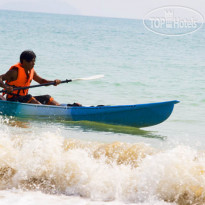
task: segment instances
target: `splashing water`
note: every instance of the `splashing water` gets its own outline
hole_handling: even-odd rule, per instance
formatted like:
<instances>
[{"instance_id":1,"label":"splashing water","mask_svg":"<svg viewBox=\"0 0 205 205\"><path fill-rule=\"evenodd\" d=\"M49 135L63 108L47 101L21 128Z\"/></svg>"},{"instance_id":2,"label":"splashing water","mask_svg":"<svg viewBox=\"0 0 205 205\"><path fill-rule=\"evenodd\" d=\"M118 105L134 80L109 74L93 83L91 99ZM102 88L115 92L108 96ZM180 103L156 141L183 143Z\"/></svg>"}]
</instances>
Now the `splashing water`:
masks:
<instances>
[{"instance_id":1,"label":"splashing water","mask_svg":"<svg viewBox=\"0 0 205 205\"><path fill-rule=\"evenodd\" d=\"M48 194L61 194L67 196L80 196L91 200L112 201L118 200L128 203L141 203L145 202L149 199L154 198L165 202L169 202L181 204L191 204L196 203L203 204L205 201L205 196L204 192L205 186L205 156L203 152L198 152L188 147L180 146L167 150L157 150L143 143L137 143L133 144L118 142L109 143L87 142L70 138L66 139L58 133L43 132L38 135L29 132L25 134L16 134L6 131L7 126L4 122L1 127L0 146L0 190L14 189L28 191L41 191Z\"/></svg>"}]
</instances>

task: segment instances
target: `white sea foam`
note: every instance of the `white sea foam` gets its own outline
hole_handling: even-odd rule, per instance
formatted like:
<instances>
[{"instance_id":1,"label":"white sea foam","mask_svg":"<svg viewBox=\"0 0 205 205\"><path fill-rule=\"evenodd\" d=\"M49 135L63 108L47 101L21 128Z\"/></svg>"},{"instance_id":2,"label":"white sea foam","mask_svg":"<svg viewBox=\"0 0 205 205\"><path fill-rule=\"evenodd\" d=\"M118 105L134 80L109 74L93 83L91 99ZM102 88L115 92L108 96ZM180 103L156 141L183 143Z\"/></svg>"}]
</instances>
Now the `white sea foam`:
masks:
<instances>
[{"instance_id":1,"label":"white sea foam","mask_svg":"<svg viewBox=\"0 0 205 205\"><path fill-rule=\"evenodd\" d=\"M6 193L3 198L7 199L7 195L14 195L12 189L17 190L19 196L19 190L24 190L22 200L32 197L32 191L40 191L51 196L48 200L55 199L59 194L63 197L76 196L79 200L83 199L93 201L127 203L157 204L170 203L188 204L195 203L203 204L205 201L205 179L204 175L205 171L205 158L204 154L185 146L179 146L175 148L167 150L157 150L143 143L132 144L119 142L110 143L106 144L97 142L88 142L72 139L66 139L58 133L45 132L41 132L37 136L34 132L28 133L24 132L19 135L9 132L5 132L6 126L1 126L0 145L0 189ZM38 196L38 192L34 192L34 196Z\"/></svg>"}]
</instances>

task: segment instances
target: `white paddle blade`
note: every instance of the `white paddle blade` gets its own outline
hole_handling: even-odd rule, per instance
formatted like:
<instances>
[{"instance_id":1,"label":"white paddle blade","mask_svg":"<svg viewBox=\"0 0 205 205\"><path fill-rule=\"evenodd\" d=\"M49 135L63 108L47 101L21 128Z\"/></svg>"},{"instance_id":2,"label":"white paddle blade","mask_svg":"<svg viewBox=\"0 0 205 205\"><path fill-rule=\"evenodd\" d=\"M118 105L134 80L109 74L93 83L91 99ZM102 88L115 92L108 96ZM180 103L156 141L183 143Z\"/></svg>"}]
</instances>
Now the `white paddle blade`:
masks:
<instances>
[{"instance_id":1,"label":"white paddle blade","mask_svg":"<svg viewBox=\"0 0 205 205\"><path fill-rule=\"evenodd\" d=\"M96 76L85 77L87 78L82 78L72 79L72 81L76 81L85 80L92 80L102 78L105 76L103 75L94 75Z\"/></svg>"}]
</instances>

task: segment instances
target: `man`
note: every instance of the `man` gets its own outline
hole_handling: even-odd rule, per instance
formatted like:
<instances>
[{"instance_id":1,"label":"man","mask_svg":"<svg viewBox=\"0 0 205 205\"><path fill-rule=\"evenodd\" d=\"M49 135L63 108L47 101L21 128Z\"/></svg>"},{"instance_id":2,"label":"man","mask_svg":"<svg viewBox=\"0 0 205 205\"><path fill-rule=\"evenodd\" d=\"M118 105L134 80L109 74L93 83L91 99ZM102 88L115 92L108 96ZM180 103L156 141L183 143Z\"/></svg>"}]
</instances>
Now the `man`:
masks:
<instances>
[{"instance_id":1,"label":"man","mask_svg":"<svg viewBox=\"0 0 205 205\"><path fill-rule=\"evenodd\" d=\"M26 50L21 53L20 58L20 63L18 63L11 67L9 71L6 73L2 75L0 75L0 86L4 88L7 94L6 99L9 101L15 101L25 103L41 104L54 105L60 105L59 103L54 100L51 96L47 95L41 96L37 96L33 97L32 95L28 94L28 89L24 90L13 90L14 87L25 87L30 86L32 79L40 84L52 82L56 83L55 84L55 86L61 83L61 81L59 80L50 81L42 78L38 75L34 69L35 62L36 58L36 56L34 52L30 50ZM6 83L2 82L6 80Z\"/></svg>"}]
</instances>

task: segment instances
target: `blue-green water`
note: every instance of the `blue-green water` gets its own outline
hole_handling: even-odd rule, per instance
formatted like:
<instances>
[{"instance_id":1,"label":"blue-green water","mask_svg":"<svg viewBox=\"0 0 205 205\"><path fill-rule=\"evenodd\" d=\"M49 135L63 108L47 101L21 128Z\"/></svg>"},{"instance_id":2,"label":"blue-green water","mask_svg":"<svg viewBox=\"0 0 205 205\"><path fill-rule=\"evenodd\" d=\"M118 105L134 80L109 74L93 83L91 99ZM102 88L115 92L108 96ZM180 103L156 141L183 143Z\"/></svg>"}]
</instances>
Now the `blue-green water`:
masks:
<instances>
[{"instance_id":1,"label":"blue-green water","mask_svg":"<svg viewBox=\"0 0 205 205\"><path fill-rule=\"evenodd\" d=\"M41 76L47 79L69 79L104 74L104 78L92 81L73 82L55 87L35 88L29 92L34 95L49 94L62 103L69 103L78 102L84 105L94 105L103 104L108 105L145 103L172 100L180 100L170 118L166 122L153 127L142 129L134 129L87 123L55 122L30 120L26 122L20 119L1 119L0 138L0 143L2 147L0 160L4 159L1 170L8 168L15 170L13 175L5 176L11 180L0 184L5 200L15 201L16 197L13 192L18 192L17 199L24 197L28 199L38 197L35 202L61 204L68 202L82 204L104 204L107 200L111 204L136 203L155 204L182 203L187 198L183 195L187 193L191 199L195 198L203 203L202 193L205 187L203 171L205 162L203 152L205 148L205 89L204 85L205 69L204 57L205 33L204 27L194 33L183 36L171 37L157 35L145 29L142 20L119 19L77 16L4 11L0 11L0 67L1 73L5 73L12 65L18 62L20 53L26 49L33 49L37 55L35 70ZM72 149L65 153L61 149L61 145L69 142ZM119 165L115 155L121 155L123 163ZM96 153L103 148L101 155L103 159L96 158ZM30 190L41 190L44 193L35 194ZM11 157L15 152L19 153L15 159ZM4 191L9 188L16 188L15 191ZM51 194L45 200L44 192ZM150 156L139 160L141 155ZM132 163L137 161L138 165L133 167ZM107 162L111 157L113 162ZM69 169L68 164L73 165ZM62 195L51 195L57 193ZM23 195L19 194L24 190ZM153 169L153 173L148 172Z\"/></svg>"}]
</instances>

